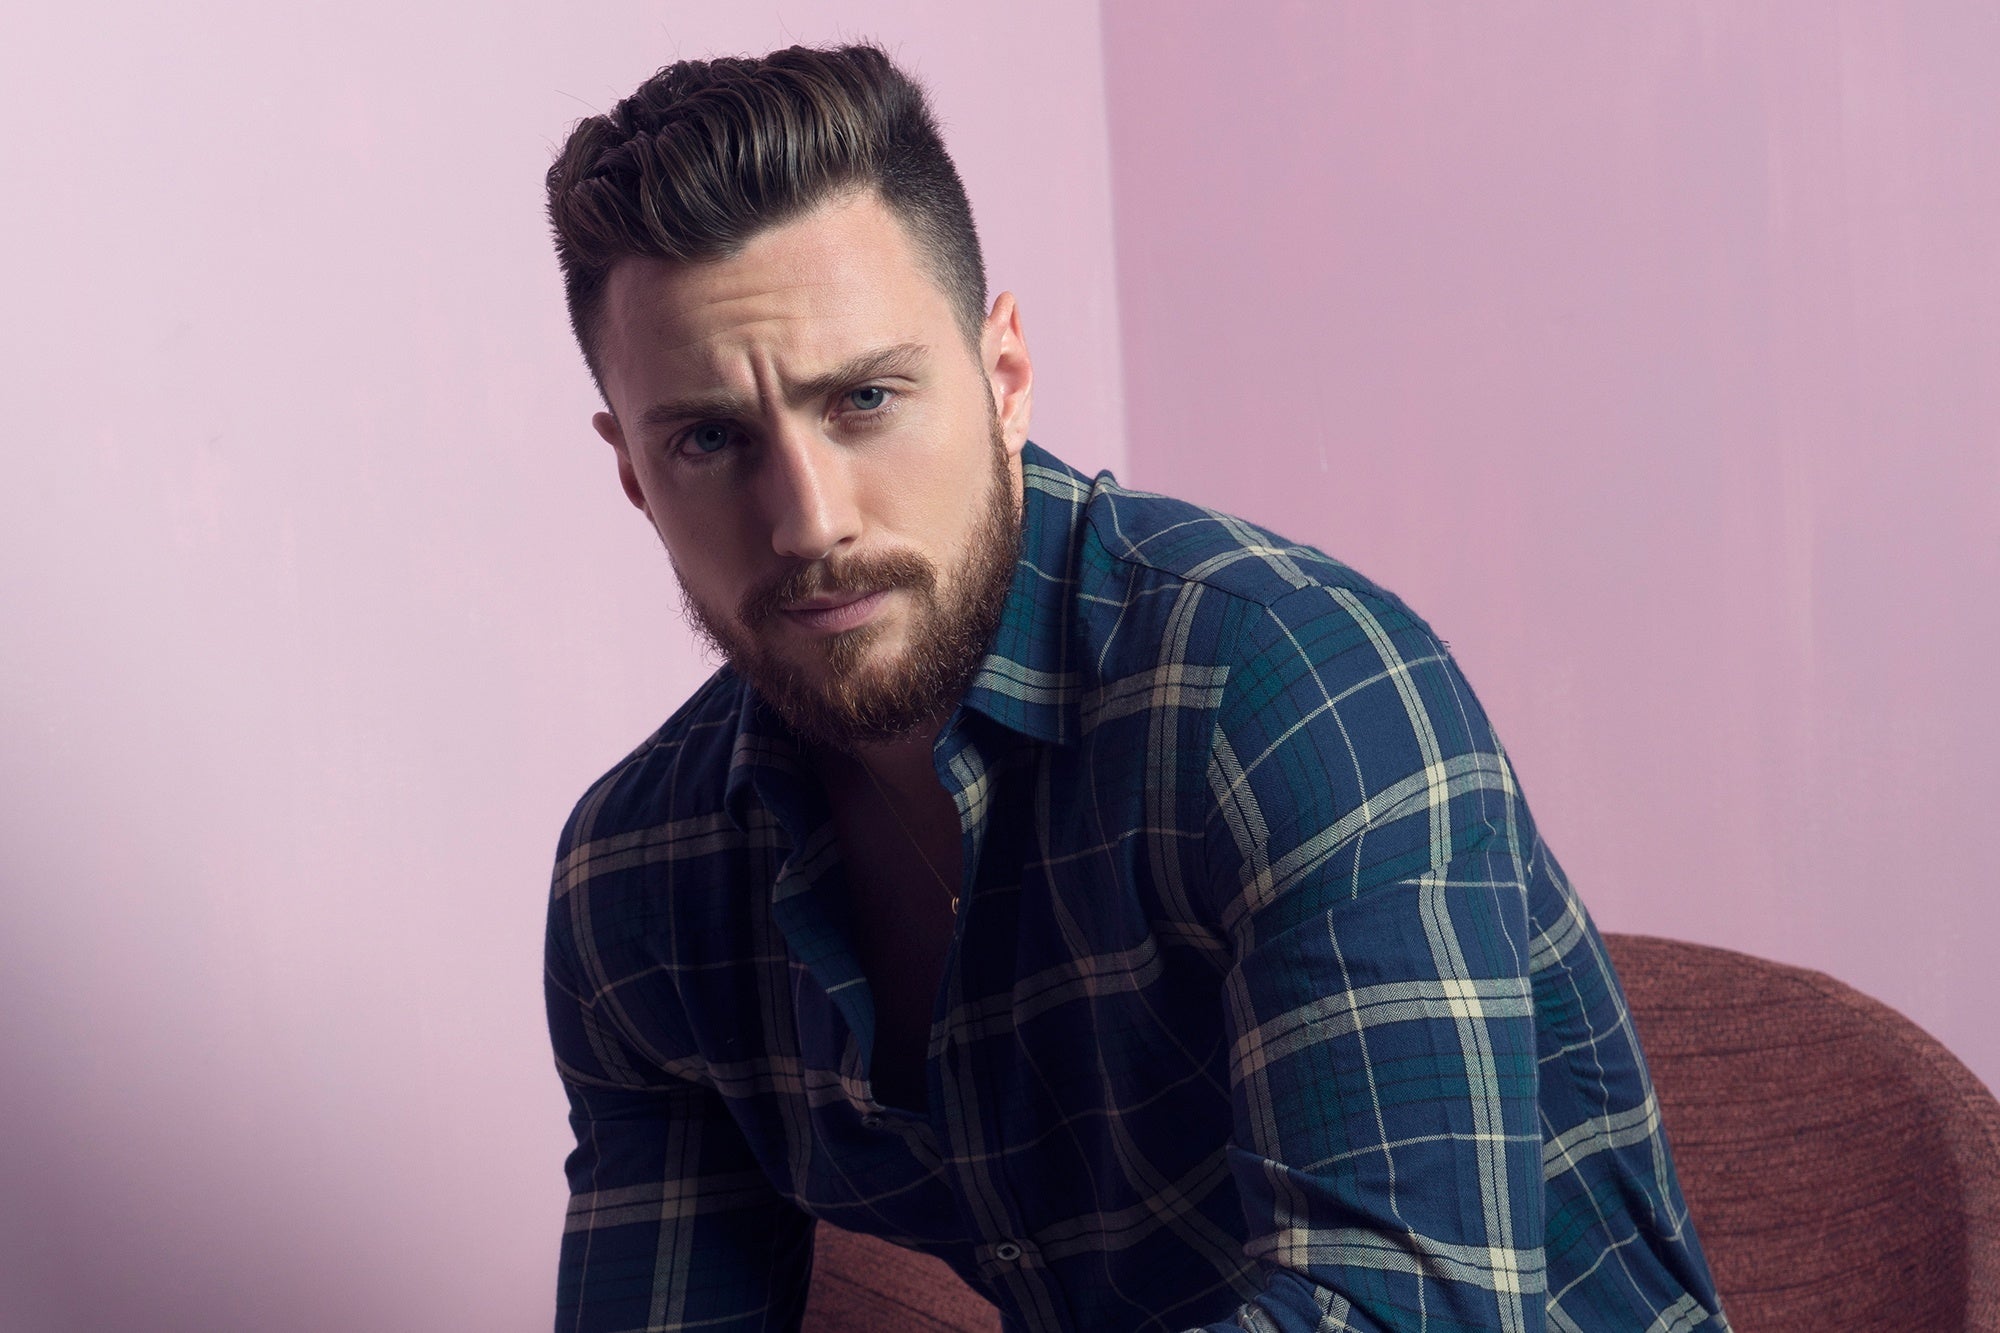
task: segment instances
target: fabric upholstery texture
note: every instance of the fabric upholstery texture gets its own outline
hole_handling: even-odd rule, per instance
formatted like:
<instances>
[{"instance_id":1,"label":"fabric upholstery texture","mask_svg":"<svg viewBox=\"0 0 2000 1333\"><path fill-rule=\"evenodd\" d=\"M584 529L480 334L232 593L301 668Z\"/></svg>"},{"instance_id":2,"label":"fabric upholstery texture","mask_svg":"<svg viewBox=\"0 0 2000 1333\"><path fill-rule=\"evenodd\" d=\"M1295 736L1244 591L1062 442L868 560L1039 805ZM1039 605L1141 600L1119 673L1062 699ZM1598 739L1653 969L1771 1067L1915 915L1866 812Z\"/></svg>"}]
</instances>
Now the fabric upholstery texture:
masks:
<instances>
[{"instance_id":1,"label":"fabric upholstery texture","mask_svg":"<svg viewBox=\"0 0 2000 1333\"><path fill-rule=\"evenodd\" d=\"M806 1333L998 1333L1001 1323L997 1309L971 1290L940 1260L821 1222L816 1229L814 1270L804 1322Z\"/></svg>"},{"instance_id":2,"label":"fabric upholstery texture","mask_svg":"<svg viewBox=\"0 0 2000 1333\"><path fill-rule=\"evenodd\" d=\"M1841 1329L1894 1329L1901 1333L2000 1329L2000 1103L1950 1052L1893 1009L1822 973L1710 947L1648 937L1606 935L1662 1104L1664 1122L1693 1218L1731 1323L1741 1333L1802 1333Z\"/></svg>"},{"instance_id":3,"label":"fabric upholstery texture","mask_svg":"<svg viewBox=\"0 0 2000 1333\"><path fill-rule=\"evenodd\" d=\"M1741 1333L1817 1333L1845 1329L1893 1329L1901 1333L2000 1330L2000 1103L1950 1052L1897 1012L1827 975L1722 949L1644 936L1605 936L1624 986L1656 1087L1683 1188L1732 1325ZM822 1224L805 1327L811 1333L995 1332L999 1315L941 1263Z\"/></svg>"}]
</instances>

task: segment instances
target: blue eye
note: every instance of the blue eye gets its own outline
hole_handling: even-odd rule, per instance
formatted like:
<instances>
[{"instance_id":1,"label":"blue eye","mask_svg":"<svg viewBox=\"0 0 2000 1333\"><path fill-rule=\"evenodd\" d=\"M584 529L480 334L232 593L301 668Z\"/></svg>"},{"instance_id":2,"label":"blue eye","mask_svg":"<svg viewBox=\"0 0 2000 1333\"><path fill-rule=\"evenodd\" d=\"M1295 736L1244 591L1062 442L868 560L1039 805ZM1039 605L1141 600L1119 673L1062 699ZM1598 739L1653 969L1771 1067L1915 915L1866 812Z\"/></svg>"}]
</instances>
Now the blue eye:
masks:
<instances>
[{"instance_id":1,"label":"blue eye","mask_svg":"<svg viewBox=\"0 0 2000 1333\"><path fill-rule=\"evenodd\" d=\"M876 410L886 402L888 391L878 386L871 386L850 391L847 396L849 403L853 408L865 412Z\"/></svg>"},{"instance_id":2,"label":"blue eye","mask_svg":"<svg viewBox=\"0 0 2000 1333\"><path fill-rule=\"evenodd\" d=\"M688 433L687 441L698 453L706 455L718 452L729 443L732 433L729 427L720 423L705 423L695 427Z\"/></svg>"}]
</instances>

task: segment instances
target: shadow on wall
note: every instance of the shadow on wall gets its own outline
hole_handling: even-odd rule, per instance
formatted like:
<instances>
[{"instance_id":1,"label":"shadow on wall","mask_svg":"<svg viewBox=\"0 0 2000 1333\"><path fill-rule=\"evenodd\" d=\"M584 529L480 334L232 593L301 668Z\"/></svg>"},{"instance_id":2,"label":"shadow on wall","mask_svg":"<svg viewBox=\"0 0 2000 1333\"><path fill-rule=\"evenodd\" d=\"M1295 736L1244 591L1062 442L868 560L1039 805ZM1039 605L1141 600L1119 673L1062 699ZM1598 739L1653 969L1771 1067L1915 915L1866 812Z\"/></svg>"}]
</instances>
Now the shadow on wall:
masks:
<instances>
[{"instance_id":1,"label":"shadow on wall","mask_svg":"<svg viewBox=\"0 0 2000 1333\"><path fill-rule=\"evenodd\" d=\"M340 1018L310 1009L316 990L259 955L260 919L204 878L204 868L172 829L147 826L155 802L114 774L91 771L12 728L1 750L22 767L0 777L8 809L43 819L9 828L0 924L0 1126L0 1327L58 1333L127 1328L176 1333L343 1333L436 1325L438 1299L477 1288L477 1277L438 1280L434 1219L384 1215L415 1150L396 1140L398 1059L380 1053L381 1082L355 1087L355 1063L334 1039ZM49 837L48 829L91 829L91 838ZM551 1273L558 1211L547 1216Z\"/></svg>"},{"instance_id":2,"label":"shadow on wall","mask_svg":"<svg viewBox=\"0 0 2000 1333\"><path fill-rule=\"evenodd\" d=\"M285 1196L287 1175L267 1159L270 1140L241 1140L193 1096L173 1101L147 1095L141 1081L125 1079L81 1031L35 1022L12 1025L0 1042L0 1064L11 1071L46 1071L67 1063L69 1078L11 1079L0 1110L8 1131L0 1155L0 1251L0 1310L8 1327L62 1333L128 1328L173 1333L342 1333L399 1326L392 1288L368 1280L361 1258L381 1243L358 1234L366 1219L350 1210L320 1209ZM9 1014L48 1016L16 989L23 973L10 960L4 1006Z\"/></svg>"}]
</instances>

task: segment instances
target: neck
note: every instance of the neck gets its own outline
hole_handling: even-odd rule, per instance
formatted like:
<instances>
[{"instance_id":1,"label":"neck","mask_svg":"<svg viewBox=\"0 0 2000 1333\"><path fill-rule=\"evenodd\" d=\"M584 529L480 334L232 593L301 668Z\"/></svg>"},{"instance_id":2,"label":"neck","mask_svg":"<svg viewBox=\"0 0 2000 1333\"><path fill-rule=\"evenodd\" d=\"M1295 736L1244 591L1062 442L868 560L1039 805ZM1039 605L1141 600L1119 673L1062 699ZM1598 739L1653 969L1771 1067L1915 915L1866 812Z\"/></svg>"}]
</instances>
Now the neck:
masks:
<instances>
[{"instance_id":1,"label":"neck","mask_svg":"<svg viewBox=\"0 0 2000 1333\"><path fill-rule=\"evenodd\" d=\"M932 761L933 746L944 721L940 718L935 724L927 723L889 740L856 743L845 752L819 751L814 757L823 774L835 773L850 765L861 765L892 793L905 796L938 783ZM865 782L867 775L855 774Z\"/></svg>"}]
</instances>

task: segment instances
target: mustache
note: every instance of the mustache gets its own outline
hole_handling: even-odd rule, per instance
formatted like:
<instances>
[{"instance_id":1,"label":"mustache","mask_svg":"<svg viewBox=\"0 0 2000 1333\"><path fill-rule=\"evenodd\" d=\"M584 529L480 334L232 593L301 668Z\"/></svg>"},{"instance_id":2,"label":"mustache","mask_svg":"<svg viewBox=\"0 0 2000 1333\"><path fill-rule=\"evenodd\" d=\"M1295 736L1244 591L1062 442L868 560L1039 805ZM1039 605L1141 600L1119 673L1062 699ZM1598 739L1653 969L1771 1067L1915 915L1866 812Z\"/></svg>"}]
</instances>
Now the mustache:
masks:
<instances>
[{"instance_id":1,"label":"mustache","mask_svg":"<svg viewBox=\"0 0 2000 1333\"><path fill-rule=\"evenodd\" d=\"M823 560L802 564L744 595L739 610L739 621L753 630L778 615L785 606L811 597L841 593L861 595L896 589L909 589L926 598L935 592L937 573L931 562L912 552L891 552L874 555L850 557L836 562Z\"/></svg>"}]
</instances>

